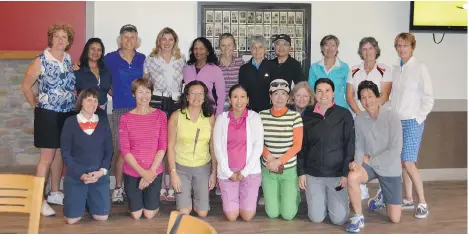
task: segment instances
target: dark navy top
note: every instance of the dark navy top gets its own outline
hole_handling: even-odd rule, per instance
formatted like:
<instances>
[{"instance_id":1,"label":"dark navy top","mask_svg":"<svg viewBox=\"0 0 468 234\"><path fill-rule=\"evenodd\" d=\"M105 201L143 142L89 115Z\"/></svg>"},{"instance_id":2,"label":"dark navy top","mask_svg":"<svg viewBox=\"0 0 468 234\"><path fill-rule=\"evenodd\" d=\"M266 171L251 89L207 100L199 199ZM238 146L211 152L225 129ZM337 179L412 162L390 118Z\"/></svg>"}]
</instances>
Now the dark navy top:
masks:
<instances>
[{"instance_id":1,"label":"dark navy top","mask_svg":"<svg viewBox=\"0 0 468 234\"><path fill-rule=\"evenodd\" d=\"M107 119L103 116L99 116L99 121L93 133L89 135L82 130L78 122L77 115L72 116L67 118L64 125L61 135L61 151L63 160L66 167L66 175L79 180L82 174L97 171L101 168L109 169L113 153L113 146L111 130Z\"/></svg>"},{"instance_id":2,"label":"dark navy top","mask_svg":"<svg viewBox=\"0 0 468 234\"><path fill-rule=\"evenodd\" d=\"M99 69L99 77L100 75L99 81L96 77L92 72L89 67L80 67L80 70L75 71L76 81L75 87L79 96L81 91L87 88L92 88L96 90L99 94L99 105L103 105L107 103L108 99L107 94L111 87L112 83L112 75L110 70L105 67Z\"/></svg>"}]
</instances>

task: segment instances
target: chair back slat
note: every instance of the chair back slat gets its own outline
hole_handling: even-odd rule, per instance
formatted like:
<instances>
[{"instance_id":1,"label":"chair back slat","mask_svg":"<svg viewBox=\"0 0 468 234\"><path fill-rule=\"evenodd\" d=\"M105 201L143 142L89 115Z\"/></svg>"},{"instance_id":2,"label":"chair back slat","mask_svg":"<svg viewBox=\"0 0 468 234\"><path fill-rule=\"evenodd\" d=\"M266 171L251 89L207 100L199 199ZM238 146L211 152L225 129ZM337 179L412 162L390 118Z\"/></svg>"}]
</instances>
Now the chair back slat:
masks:
<instances>
[{"instance_id":1,"label":"chair back slat","mask_svg":"<svg viewBox=\"0 0 468 234\"><path fill-rule=\"evenodd\" d=\"M24 198L31 196L31 190L23 189L1 189L0 187L0 197L26 197Z\"/></svg>"},{"instance_id":2,"label":"chair back slat","mask_svg":"<svg viewBox=\"0 0 468 234\"><path fill-rule=\"evenodd\" d=\"M0 212L30 213L28 234L38 234L39 228L41 206L42 206L44 182L45 181L43 177L37 177L29 175L11 174L0 174Z\"/></svg>"}]
</instances>

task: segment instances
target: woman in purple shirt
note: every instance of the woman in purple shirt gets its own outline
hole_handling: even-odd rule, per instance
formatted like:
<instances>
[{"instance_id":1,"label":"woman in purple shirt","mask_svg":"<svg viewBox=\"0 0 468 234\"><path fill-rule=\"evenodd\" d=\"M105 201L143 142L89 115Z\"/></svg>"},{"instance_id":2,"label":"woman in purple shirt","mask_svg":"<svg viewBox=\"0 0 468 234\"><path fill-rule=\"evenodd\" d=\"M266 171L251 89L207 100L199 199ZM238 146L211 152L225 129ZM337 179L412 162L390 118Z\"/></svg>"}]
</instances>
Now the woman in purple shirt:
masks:
<instances>
[{"instance_id":1,"label":"woman in purple shirt","mask_svg":"<svg viewBox=\"0 0 468 234\"><path fill-rule=\"evenodd\" d=\"M209 92L209 98L215 102L216 116L222 113L224 109L225 83L222 71L218 66L218 60L210 41L203 37L199 37L194 40L189 50L190 58L183 70L184 83L188 83L194 80L202 81L207 87ZM215 92L212 91L214 87Z\"/></svg>"}]
</instances>

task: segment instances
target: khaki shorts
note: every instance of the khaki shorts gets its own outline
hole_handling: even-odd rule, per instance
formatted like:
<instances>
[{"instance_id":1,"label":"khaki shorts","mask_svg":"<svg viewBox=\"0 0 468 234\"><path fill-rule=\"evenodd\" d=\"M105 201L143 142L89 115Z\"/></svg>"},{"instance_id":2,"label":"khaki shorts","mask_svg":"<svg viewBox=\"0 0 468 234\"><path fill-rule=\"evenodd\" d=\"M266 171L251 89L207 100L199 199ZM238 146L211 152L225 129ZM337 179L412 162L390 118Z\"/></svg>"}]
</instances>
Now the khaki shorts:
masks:
<instances>
[{"instance_id":1,"label":"khaki shorts","mask_svg":"<svg viewBox=\"0 0 468 234\"><path fill-rule=\"evenodd\" d=\"M179 177L181 181L181 192L176 194L176 199L177 209L192 209L192 190L193 192L193 208L202 211L206 211L210 210L209 201L209 179L211 172L211 162L202 166L196 167L186 167L176 163L176 169Z\"/></svg>"}]
</instances>

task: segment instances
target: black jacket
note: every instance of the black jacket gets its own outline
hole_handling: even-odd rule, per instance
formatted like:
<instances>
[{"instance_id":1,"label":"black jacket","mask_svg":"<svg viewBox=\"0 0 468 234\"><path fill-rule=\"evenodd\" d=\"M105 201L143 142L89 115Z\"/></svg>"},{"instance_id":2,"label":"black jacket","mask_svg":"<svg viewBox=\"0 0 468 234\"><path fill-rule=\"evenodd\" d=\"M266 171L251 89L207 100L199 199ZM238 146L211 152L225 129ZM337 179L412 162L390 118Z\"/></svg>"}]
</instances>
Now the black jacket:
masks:
<instances>
[{"instance_id":1,"label":"black jacket","mask_svg":"<svg viewBox=\"0 0 468 234\"><path fill-rule=\"evenodd\" d=\"M269 90L270 82L276 78L273 75L275 67L274 63L265 59L261 62L259 69L258 69L252 65L252 58L242 66L239 71L239 84L240 84L247 89L249 97L249 108L254 111L257 112L268 109L271 107L269 95Z\"/></svg>"},{"instance_id":2,"label":"black jacket","mask_svg":"<svg viewBox=\"0 0 468 234\"><path fill-rule=\"evenodd\" d=\"M295 59L290 56L289 56L284 63L280 64L278 63L278 59L277 57L271 60L270 61L274 63L276 68L275 71L274 76L279 79L283 79L287 81L289 84L291 88L293 80L295 85L296 84L302 81L307 81L306 77L304 76L302 68L300 63Z\"/></svg>"},{"instance_id":3,"label":"black jacket","mask_svg":"<svg viewBox=\"0 0 468 234\"><path fill-rule=\"evenodd\" d=\"M349 170L349 163L354 160L355 146L355 138L354 121L350 111L335 104L326 111L325 117L318 113L313 112L315 105L306 108L302 116L303 120L304 130L302 150L298 153L297 170L299 176L306 174L316 177L347 177Z\"/></svg>"}]
</instances>

